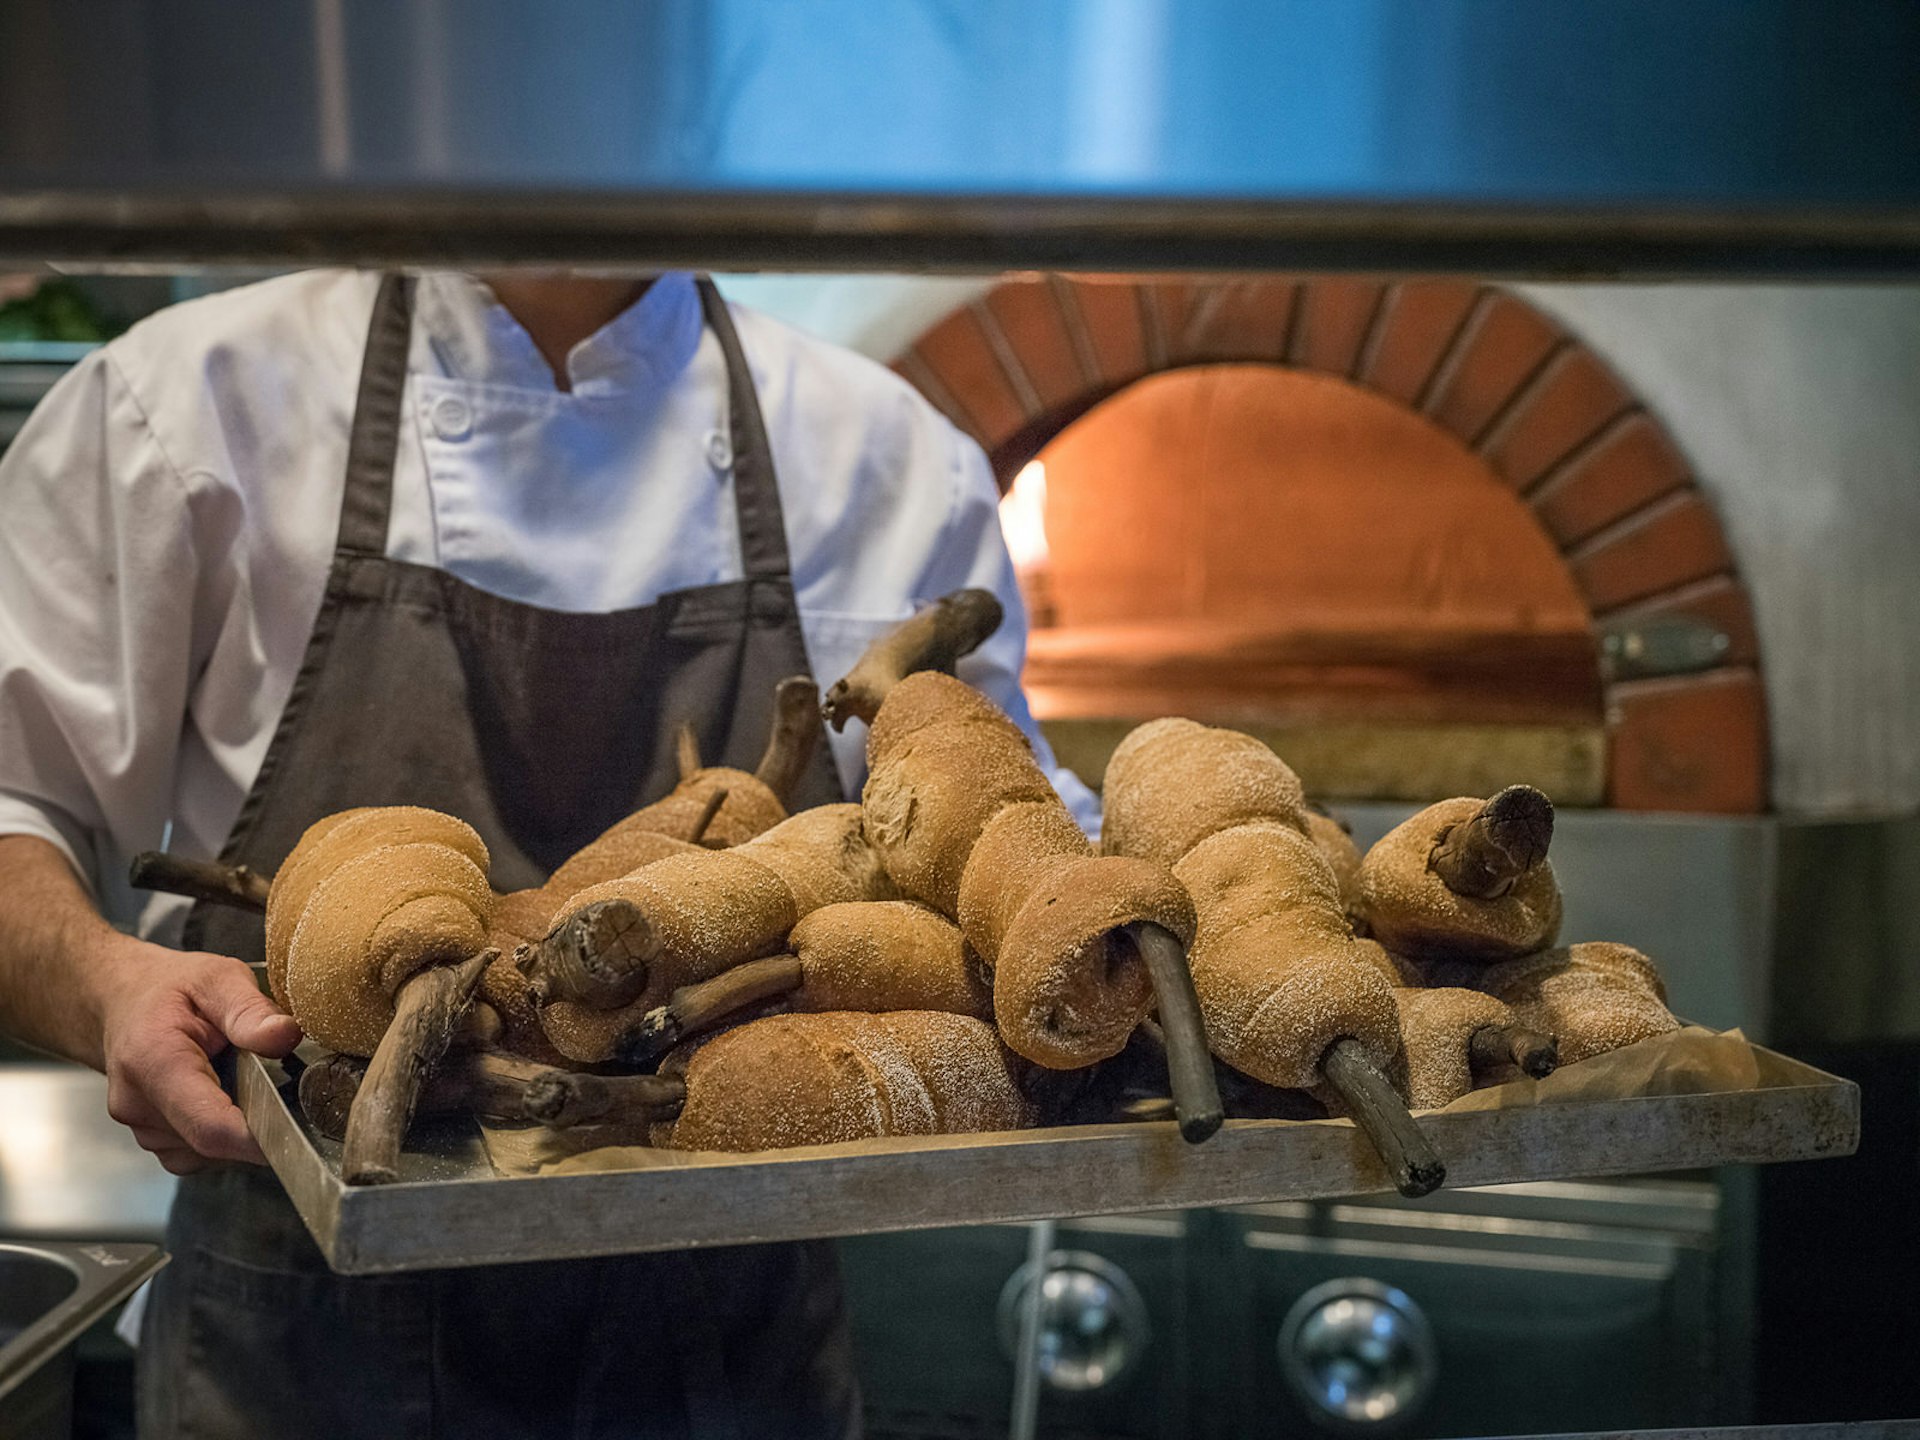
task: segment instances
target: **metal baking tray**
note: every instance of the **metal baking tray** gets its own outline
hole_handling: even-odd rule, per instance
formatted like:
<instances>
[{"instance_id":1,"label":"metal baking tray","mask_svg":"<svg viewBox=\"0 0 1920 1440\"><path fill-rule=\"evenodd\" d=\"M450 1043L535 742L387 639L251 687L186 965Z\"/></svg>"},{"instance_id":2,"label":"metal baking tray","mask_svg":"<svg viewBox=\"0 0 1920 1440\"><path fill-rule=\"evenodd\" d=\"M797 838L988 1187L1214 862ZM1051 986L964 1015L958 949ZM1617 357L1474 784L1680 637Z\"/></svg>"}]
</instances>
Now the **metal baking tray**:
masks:
<instances>
[{"instance_id":1,"label":"metal baking tray","mask_svg":"<svg viewBox=\"0 0 1920 1440\"><path fill-rule=\"evenodd\" d=\"M1233 1120L1203 1146L1186 1145L1172 1122L1094 1125L989 1134L861 1141L748 1155L643 1150L636 1169L502 1178L491 1167L478 1128L456 1121L415 1128L399 1184L348 1188L340 1178L338 1145L310 1131L284 1092L280 1066L243 1054L236 1068L237 1098L270 1163L335 1271L371 1273L615 1254L1115 1212L1341 1197L1389 1190L1388 1178L1362 1135L1346 1120ZM1853 1153L1860 1135L1857 1085L1763 1050L1766 1066L1758 1088L1422 1114L1418 1120L1448 1165L1450 1187L1837 1157Z\"/></svg>"}]
</instances>

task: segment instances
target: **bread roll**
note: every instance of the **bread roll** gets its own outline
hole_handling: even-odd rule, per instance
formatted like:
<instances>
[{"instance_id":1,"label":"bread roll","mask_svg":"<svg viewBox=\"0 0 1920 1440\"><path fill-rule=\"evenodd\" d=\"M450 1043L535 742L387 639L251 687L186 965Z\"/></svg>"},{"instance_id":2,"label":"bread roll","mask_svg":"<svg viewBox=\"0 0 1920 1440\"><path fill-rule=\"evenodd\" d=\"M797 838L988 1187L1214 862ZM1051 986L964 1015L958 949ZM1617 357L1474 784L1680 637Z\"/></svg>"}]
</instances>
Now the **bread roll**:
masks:
<instances>
[{"instance_id":1,"label":"bread roll","mask_svg":"<svg viewBox=\"0 0 1920 1440\"><path fill-rule=\"evenodd\" d=\"M370 1057L393 1017L393 996L404 981L426 966L469 958L484 948L494 900L486 879L487 851L475 831L453 817L411 806L347 811L312 826L296 846L270 892L268 906L268 975L276 997L312 1040L340 1053Z\"/></svg>"},{"instance_id":2,"label":"bread roll","mask_svg":"<svg viewBox=\"0 0 1920 1440\"><path fill-rule=\"evenodd\" d=\"M1475 986L1504 1002L1521 1024L1558 1038L1561 1064L1567 1065L1680 1028L1680 1023L1667 1008L1665 987L1649 957L1629 946L1607 942L1585 942L1487 966L1475 979Z\"/></svg>"},{"instance_id":3,"label":"bread roll","mask_svg":"<svg viewBox=\"0 0 1920 1440\"><path fill-rule=\"evenodd\" d=\"M1350 933L1333 870L1307 834L1306 813L1297 777L1270 749L1247 736L1182 720L1161 720L1135 730L1118 748L1107 770L1105 848L1174 860L1174 873L1192 896L1199 925L1189 956L1209 1043L1226 1063L1268 1084L1288 1088L1316 1087L1322 1057L1335 1040L1353 1038L1384 1068L1399 1049L1398 1018L1390 982Z\"/></svg>"},{"instance_id":4,"label":"bread roll","mask_svg":"<svg viewBox=\"0 0 1920 1440\"><path fill-rule=\"evenodd\" d=\"M1490 962L1530 955L1554 943L1563 913L1561 895L1550 861L1543 858L1515 880L1507 893L1486 899L1454 893L1429 866L1430 855L1455 826L1471 819L1486 802L1471 798L1456 798L1432 805L1387 834L1367 852L1360 870L1360 901L1367 931L1393 951L1421 960L1464 960Z\"/></svg>"},{"instance_id":5,"label":"bread roll","mask_svg":"<svg viewBox=\"0 0 1920 1440\"><path fill-rule=\"evenodd\" d=\"M832 904L813 911L796 925L787 943L802 964L803 980L790 1001L799 1011L940 1011L992 1021L992 997L985 966L966 944L957 926L930 909L908 900Z\"/></svg>"},{"instance_id":6,"label":"bread roll","mask_svg":"<svg viewBox=\"0 0 1920 1440\"><path fill-rule=\"evenodd\" d=\"M993 969L994 1013L1002 1038L1018 1054L1043 1066L1064 1069L1088 1065L1117 1054L1154 1003L1150 975L1122 927L1143 920L1162 925L1186 944L1194 935L1191 902L1163 864L1096 855L1037 765L1024 734L984 696L951 676L919 671L891 686L869 735L870 774L863 795L867 836L900 891L957 920L966 940Z\"/></svg>"},{"instance_id":7,"label":"bread roll","mask_svg":"<svg viewBox=\"0 0 1920 1440\"><path fill-rule=\"evenodd\" d=\"M677 1120L656 1128L656 1142L680 1149L746 1152L880 1137L966 1133L1017 1129L1031 1122L1007 1054L990 1025L966 1016L935 1012L829 1013L768 1017L720 1034L667 1068L684 1073L688 1094Z\"/></svg>"},{"instance_id":8,"label":"bread roll","mask_svg":"<svg viewBox=\"0 0 1920 1440\"><path fill-rule=\"evenodd\" d=\"M679 987L707 979L738 963L775 953L801 918L824 905L890 898L896 893L865 839L860 806L845 803L807 810L730 850L703 850L671 856L620 878L581 890L568 902L555 924L602 900L621 900L632 904L634 931L625 942L645 966L644 985L628 1003L604 1009L570 999L554 1000L541 1011L541 1025L556 1048L571 1059L592 1063L610 1058L619 1038Z\"/></svg>"}]
</instances>

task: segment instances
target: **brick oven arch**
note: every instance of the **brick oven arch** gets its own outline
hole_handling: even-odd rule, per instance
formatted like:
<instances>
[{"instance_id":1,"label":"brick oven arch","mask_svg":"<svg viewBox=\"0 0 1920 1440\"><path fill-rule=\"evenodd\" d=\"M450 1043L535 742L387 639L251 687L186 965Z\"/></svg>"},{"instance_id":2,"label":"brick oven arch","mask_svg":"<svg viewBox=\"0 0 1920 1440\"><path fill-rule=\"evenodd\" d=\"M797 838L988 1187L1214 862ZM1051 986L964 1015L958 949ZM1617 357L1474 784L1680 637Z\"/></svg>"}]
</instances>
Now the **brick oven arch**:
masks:
<instances>
[{"instance_id":1,"label":"brick oven arch","mask_svg":"<svg viewBox=\"0 0 1920 1440\"><path fill-rule=\"evenodd\" d=\"M1514 490L1555 548L1596 623L1633 617L1692 616L1727 634L1729 646L1718 666L1692 674L1606 684L1607 801L1618 808L1747 813L1766 808L1768 756L1765 704L1751 604L1716 515L1667 429L1592 350L1521 296L1498 286L1435 278L1388 282L1342 277L1092 279L1051 276L1011 279L943 318L894 360L894 367L985 449L1004 488L1047 441L1101 401L1148 375L1189 366L1244 360L1295 367L1340 378L1423 415L1462 441Z\"/></svg>"}]
</instances>

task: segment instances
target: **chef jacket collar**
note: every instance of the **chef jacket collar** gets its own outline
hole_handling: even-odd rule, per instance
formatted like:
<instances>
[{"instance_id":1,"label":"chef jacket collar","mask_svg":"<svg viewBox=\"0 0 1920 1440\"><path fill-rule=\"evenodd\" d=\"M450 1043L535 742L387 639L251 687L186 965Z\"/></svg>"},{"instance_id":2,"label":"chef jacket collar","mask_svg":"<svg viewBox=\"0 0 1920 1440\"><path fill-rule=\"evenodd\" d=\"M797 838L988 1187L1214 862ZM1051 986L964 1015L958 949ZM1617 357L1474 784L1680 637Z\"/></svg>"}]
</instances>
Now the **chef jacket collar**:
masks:
<instances>
[{"instance_id":1,"label":"chef jacket collar","mask_svg":"<svg viewBox=\"0 0 1920 1440\"><path fill-rule=\"evenodd\" d=\"M703 323L697 291L691 274L673 271L659 276L640 299L570 350L566 365L573 393L588 396L666 386L689 365L700 343ZM557 393L551 370L526 331L480 280L462 272L432 271L420 276L416 313L422 332L449 379Z\"/></svg>"}]
</instances>

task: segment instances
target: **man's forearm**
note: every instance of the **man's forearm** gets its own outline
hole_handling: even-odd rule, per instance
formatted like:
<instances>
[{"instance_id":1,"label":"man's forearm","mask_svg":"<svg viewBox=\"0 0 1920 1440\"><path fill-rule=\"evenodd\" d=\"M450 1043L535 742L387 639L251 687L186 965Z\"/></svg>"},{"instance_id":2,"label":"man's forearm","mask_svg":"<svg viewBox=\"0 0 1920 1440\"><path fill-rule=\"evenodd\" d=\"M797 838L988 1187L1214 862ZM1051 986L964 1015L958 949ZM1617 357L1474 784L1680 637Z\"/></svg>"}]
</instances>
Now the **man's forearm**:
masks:
<instances>
[{"instance_id":1,"label":"man's forearm","mask_svg":"<svg viewBox=\"0 0 1920 1440\"><path fill-rule=\"evenodd\" d=\"M133 942L113 929L100 915L63 854L53 845L35 836L0 836L0 1030L39 1049L102 1068L100 994L106 970L120 951Z\"/></svg>"}]
</instances>

